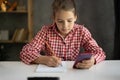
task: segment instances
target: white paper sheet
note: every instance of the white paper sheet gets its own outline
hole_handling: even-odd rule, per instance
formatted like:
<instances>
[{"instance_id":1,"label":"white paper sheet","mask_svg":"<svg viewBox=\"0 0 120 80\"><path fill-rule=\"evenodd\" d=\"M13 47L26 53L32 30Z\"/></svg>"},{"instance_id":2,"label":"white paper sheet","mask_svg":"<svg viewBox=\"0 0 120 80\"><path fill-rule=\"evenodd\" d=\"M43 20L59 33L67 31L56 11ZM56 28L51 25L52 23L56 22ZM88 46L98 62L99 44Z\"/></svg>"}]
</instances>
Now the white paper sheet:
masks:
<instances>
[{"instance_id":1,"label":"white paper sheet","mask_svg":"<svg viewBox=\"0 0 120 80\"><path fill-rule=\"evenodd\" d=\"M62 61L62 65L60 65L57 67L49 67L45 65L39 64L37 67L36 72L66 72L67 70L66 65L64 61Z\"/></svg>"}]
</instances>

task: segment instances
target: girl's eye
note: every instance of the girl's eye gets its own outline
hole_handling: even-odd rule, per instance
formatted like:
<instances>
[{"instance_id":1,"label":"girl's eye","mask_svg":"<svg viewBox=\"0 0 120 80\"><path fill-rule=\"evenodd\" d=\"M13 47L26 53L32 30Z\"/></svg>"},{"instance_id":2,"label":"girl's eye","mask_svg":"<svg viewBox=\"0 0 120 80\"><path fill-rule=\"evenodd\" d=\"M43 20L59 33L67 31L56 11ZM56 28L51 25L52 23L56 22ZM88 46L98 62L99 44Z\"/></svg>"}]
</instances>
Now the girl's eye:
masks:
<instances>
[{"instance_id":1,"label":"girl's eye","mask_svg":"<svg viewBox=\"0 0 120 80\"><path fill-rule=\"evenodd\" d=\"M72 20L68 20L68 22L72 22Z\"/></svg>"},{"instance_id":2,"label":"girl's eye","mask_svg":"<svg viewBox=\"0 0 120 80\"><path fill-rule=\"evenodd\" d=\"M64 21L60 20L58 20L58 23L64 23ZM67 20L67 22L72 22L72 20Z\"/></svg>"},{"instance_id":3,"label":"girl's eye","mask_svg":"<svg viewBox=\"0 0 120 80\"><path fill-rule=\"evenodd\" d=\"M63 21L58 21L59 23L63 23Z\"/></svg>"}]
</instances>

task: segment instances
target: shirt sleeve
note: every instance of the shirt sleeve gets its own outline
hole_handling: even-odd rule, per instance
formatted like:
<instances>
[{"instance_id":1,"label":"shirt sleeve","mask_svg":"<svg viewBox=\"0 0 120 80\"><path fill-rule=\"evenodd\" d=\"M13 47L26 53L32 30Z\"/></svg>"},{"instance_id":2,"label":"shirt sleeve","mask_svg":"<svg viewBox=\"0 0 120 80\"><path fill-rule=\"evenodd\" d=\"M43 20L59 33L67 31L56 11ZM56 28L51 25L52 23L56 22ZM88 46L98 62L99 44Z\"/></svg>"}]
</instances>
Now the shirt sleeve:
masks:
<instances>
[{"instance_id":1,"label":"shirt sleeve","mask_svg":"<svg viewBox=\"0 0 120 80\"><path fill-rule=\"evenodd\" d=\"M42 49L43 47L44 49L44 45L43 41L45 40L46 33L47 29L46 31L47 28L45 27L46 26L42 27L41 31L39 31L32 41L24 46L22 49L22 51L20 53L20 58L24 63L29 64L40 56L40 52Z\"/></svg>"},{"instance_id":2,"label":"shirt sleeve","mask_svg":"<svg viewBox=\"0 0 120 80\"><path fill-rule=\"evenodd\" d=\"M96 61L95 63L98 63L104 60L106 56L105 57L105 52L103 50L100 46L98 46L97 42L92 38L91 34L88 30L87 28L83 27L83 33L82 31L83 35L82 33L83 39L82 40L82 44L85 51L85 52L89 52L92 53Z\"/></svg>"}]
</instances>

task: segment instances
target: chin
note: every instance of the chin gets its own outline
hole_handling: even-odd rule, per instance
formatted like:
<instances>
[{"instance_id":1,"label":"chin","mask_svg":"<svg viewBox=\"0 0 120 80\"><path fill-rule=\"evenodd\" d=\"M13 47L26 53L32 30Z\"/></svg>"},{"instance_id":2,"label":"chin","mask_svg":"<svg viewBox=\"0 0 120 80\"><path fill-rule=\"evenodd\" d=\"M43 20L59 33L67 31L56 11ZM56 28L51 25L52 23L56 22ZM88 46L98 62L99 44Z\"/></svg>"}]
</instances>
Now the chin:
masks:
<instances>
[{"instance_id":1,"label":"chin","mask_svg":"<svg viewBox=\"0 0 120 80\"><path fill-rule=\"evenodd\" d=\"M67 33L62 33L66 35L70 32L65 32Z\"/></svg>"},{"instance_id":2,"label":"chin","mask_svg":"<svg viewBox=\"0 0 120 80\"><path fill-rule=\"evenodd\" d=\"M65 34L65 35L69 33L71 31L61 31L61 33Z\"/></svg>"}]
</instances>

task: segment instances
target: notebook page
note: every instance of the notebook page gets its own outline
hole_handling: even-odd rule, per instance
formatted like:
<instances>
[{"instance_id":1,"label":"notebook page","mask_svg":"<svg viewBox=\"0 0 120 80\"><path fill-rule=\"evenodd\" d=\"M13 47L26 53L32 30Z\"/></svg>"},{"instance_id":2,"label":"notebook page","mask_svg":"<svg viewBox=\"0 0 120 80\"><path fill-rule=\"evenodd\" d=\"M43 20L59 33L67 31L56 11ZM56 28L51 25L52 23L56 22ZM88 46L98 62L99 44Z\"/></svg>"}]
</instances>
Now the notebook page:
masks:
<instances>
[{"instance_id":1,"label":"notebook page","mask_svg":"<svg viewBox=\"0 0 120 80\"><path fill-rule=\"evenodd\" d=\"M57 67L49 67L45 65L39 64L37 67L36 72L66 72L67 68L66 69L66 64L63 60L62 62L62 66L60 65Z\"/></svg>"}]
</instances>

